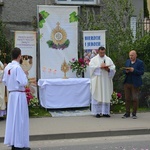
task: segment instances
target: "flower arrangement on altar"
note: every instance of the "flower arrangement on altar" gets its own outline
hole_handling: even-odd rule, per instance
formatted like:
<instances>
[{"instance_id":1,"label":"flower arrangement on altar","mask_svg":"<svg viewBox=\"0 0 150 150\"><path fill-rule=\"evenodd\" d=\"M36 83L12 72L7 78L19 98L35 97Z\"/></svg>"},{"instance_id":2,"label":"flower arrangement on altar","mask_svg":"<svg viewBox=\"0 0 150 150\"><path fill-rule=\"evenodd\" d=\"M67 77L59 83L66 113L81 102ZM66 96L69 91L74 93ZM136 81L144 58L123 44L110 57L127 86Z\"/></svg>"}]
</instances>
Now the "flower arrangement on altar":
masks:
<instances>
[{"instance_id":1,"label":"flower arrangement on altar","mask_svg":"<svg viewBox=\"0 0 150 150\"><path fill-rule=\"evenodd\" d=\"M73 73L75 71L81 73L85 71L86 71L87 64L84 60L83 58L79 58L78 60L74 58L72 58L72 61L69 61L70 70L71 68Z\"/></svg>"},{"instance_id":2,"label":"flower arrangement on altar","mask_svg":"<svg viewBox=\"0 0 150 150\"><path fill-rule=\"evenodd\" d=\"M116 111L121 112L124 108L125 103L122 99L122 97L121 93L118 93L114 91L112 94L112 97L110 103L111 103L111 107L112 109L116 109L117 110L113 110L111 111ZM116 107L114 106L118 106L118 108Z\"/></svg>"}]
</instances>

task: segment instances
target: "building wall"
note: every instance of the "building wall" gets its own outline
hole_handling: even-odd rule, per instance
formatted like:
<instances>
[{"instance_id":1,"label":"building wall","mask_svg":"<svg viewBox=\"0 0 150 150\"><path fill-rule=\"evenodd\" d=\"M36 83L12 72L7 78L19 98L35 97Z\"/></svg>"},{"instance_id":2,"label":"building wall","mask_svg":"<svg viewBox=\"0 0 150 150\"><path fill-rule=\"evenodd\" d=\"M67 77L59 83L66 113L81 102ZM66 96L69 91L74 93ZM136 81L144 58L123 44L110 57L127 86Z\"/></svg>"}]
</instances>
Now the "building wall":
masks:
<instances>
[{"instance_id":1,"label":"building wall","mask_svg":"<svg viewBox=\"0 0 150 150\"><path fill-rule=\"evenodd\" d=\"M34 19L34 16L37 16L37 5L53 4L54 0L4 0L4 5L2 6L0 6L0 17L4 23L6 23L8 30L12 32L16 30L33 30L32 23ZM134 5L135 5L135 11L134 15L138 15L141 10L143 7L143 0L132 0Z\"/></svg>"},{"instance_id":2,"label":"building wall","mask_svg":"<svg viewBox=\"0 0 150 150\"><path fill-rule=\"evenodd\" d=\"M150 0L147 0L147 4L149 12L149 18L150 16Z\"/></svg>"},{"instance_id":3,"label":"building wall","mask_svg":"<svg viewBox=\"0 0 150 150\"><path fill-rule=\"evenodd\" d=\"M45 4L45 0L12 0L5 0L4 3L4 5L0 7L1 11L1 18L4 23L6 23L7 27L10 31L17 30L33 30L33 28L31 24L33 20L33 16L36 16L37 14L37 5L43 5Z\"/></svg>"},{"instance_id":4,"label":"building wall","mask_svg":"<svg viewBox=\"0 0 150 150\"><path fill-rule=\"evenodd\" d=\"M144 0L132 0L133 4L135 10L134 15L138 17L141 12L141 17L144 18L144 12L143 14L144 8Z\"/></svg>"}]
</instances>

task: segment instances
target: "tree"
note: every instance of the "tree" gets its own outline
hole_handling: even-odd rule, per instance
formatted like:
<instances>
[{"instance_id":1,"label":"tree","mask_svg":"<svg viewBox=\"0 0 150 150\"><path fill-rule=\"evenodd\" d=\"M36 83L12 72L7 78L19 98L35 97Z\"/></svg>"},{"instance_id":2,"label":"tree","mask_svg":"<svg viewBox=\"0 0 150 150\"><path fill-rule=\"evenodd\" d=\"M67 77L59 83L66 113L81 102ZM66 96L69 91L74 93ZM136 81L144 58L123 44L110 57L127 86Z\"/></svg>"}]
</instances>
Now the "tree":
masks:
<instances>
[{"instance_id":1,"label":"tree","mask_svg":"<svg viewBox=\"0 0 150 150\"><path fill-rule=\"evenodd\" d=\"M81 11L80 21L79 19L80 25L82 30L106 30L107 32L106 41L106 47L109 52L109 56L113 59L118 67L119 68L124 65L123 64L123 60L127 58L128 57L128 53L133 43L133 36L132 31L130 27L130 19L133 14L134 9L130 0L103 0L103 5L101 9L101 7L97 7L94 12L94 9L90 8L83 7Z\"/></svg>"},{"instance_id":2,"label":"tree","mask_svg":"<svg viewBox=\"0 0 150 150\"><path fill-rule=\"evenodd\" d=\"M107 31L106 38L106 47L107 51L109 51L108 55L111 57L114 62L116 66L116 74L113 80L114 80L114 90L118 91L119 92L124 93L123 88L123 84L124 76L122 72L123 70L121 69L124 65L127 58L128 58L128 54L130 50L134 49L138 52L138 57L144 61L146 65L147 70L147 72L150 67L149 55L150 57L150 47L149 42L150 44L149 32L148 34L144 36L143 32L143 26L137 29L136 35L137 35L136 39L134 41L133 38L133 33L130 26L130 19L133 15L134 9L134 7L131 1L132 0L103 0L103 3L101 7L96 7L96 9L95 9L91 7L82 7L81 10L81 14L79 17L79 22L81 30L105 30ZM141 20L140 13L138 19L136 20Z\"/></svg>"},{"instance_id":3,"label":"tree","mask_svg":"<svg viewBox=\"0 0 150 150\"><path fill-rule=\"evenodd\" d=\"M5 32L6 32L6 27L4 23L0 20L0 60L4 63L8 63L9 62L11 58L10 53L11 48L11 44L7 39Z\"/></svg>"},{"instance_id":4,"label":"tree","mask_svg":"<svg viewBox=\"0 0 150 150\"><path fill-rule=\"evenodd\" d=\"M142 37L142 38L135 41L133 45L133 49L136 49L138 54L138 57L143 60L143 61L145 65L145 71L150 71L150 58L149 60L150 54L150 35L148 32L147 34Z\"/></svg>"},{"instance_id":5,"label":"tree","mask_svg":"<svg viewBox=\"0 0 150 150\"><path fill-rule=\"evenodd\" d=\"M147 5L147 0L144 0L144 16L145 18L149 18L149 13Z\"/></svg>"},{"instance_id":6,"label":"tree","mask_svg":"<svg viewBox=\"0 0 150 150\"><path fill-rule=\"evenodd\" d=\"M80 17L79 15L79 19L80 25L82 30L105 30L107 31L106 36L106 47L107 51L109 51L108 55L112 58L115 63L117 71L114 79L116 86L117 87L118 87L118 79L119 81L121 74L122 76L122 71L120 68L124 66L125 61L128 57L128 53L131 49L133 42L133 36L132 31L130 27L130 20L131 16L133 16L134 9L132 4L130 0L103 0L102 8L98 6L95 10L91 8L83 7L81 11L82 13Z\"/></svg>"}]
</instances>

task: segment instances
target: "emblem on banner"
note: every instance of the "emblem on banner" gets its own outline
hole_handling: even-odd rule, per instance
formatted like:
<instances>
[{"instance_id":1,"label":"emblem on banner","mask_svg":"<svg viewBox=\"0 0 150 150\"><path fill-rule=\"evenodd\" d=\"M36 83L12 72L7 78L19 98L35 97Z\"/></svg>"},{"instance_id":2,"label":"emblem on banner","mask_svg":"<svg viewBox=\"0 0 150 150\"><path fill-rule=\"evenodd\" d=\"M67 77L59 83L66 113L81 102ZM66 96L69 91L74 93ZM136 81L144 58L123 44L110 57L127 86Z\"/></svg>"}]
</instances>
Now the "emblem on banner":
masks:
<instances>
[{"instance_id":1,"label":"emblem on banner","mask_svg":"<svg viewBox=\"0 0 150 150\"><path fill-rule=\"evenodd\" d=\"M39 28L43 28L45 21L46 23L46 19L49 15L49 13L44 10L40 12L39 13Z\"/></svg>"},{"instance_id":2,"label":"emblem on banner","mask_svg":"<svg viewBox=\"0 0 150 150\"><path fill-rule=\"evenodd\" d=\"M58 49L62 49L62 50L68 47L70 43L70 42L67 38L67 34L65 30L60 27L60 23L58 21L56 28L53 29L51 34L51 38L52 40L47 41L48 46L51 48Z\"/></svg>"}]
</instances>

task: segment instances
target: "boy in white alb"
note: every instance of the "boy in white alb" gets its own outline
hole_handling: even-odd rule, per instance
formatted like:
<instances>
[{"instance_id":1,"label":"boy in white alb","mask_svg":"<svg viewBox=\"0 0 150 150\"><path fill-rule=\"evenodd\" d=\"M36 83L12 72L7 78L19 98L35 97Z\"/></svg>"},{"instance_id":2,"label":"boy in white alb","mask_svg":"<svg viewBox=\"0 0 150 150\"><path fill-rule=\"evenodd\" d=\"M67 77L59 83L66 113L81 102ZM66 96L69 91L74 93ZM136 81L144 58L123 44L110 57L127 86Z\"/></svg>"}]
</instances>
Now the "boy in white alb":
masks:
<instances>
[{"instance_id":1,"label":"boy in white alb","mask_svg":"<svg viewBox=\"0 0 150 150\"><path fill-rule=\"evenodd\" d=\"M28 80L25 73L22 69L19 62L20 62L21 58L21 50L18 48L14 48L12 51L12 57L13 61L6 66L4 70L4 73L2 81L6 86L9 93L8 102L7 112L6 127L4 143L5 144L12 147L12 150L30 150L29 145L29 118L28 107L25 90L25 86L27 85L28 81Z\"/></svg>"}]
</instances>

